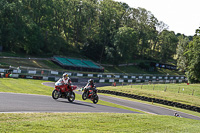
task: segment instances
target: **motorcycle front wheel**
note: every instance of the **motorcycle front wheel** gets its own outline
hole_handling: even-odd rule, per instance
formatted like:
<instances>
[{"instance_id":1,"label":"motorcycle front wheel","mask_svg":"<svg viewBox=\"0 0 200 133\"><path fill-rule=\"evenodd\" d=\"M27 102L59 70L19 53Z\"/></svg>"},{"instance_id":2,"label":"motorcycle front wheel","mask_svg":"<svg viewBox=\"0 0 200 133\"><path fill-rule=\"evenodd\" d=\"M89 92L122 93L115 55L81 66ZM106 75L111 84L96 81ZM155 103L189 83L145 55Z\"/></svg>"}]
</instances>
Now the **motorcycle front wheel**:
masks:
<instances>
[{"instance_id":1,"label":"motorcycle front wheel","mask_svg":"<svg viewBox=\"0 0 200 133\"><path fill-rule=\"evenodd\" d=\"M82 95L82 99L85 100L87 99L87 93L85 91Z\"/></svg>"},{"instance_id":2,"label":"motorcycle front wheel","mask_svg":"<svg viewBox=\"0 0 200 133\"><path fill-rule=\"evenodd\" d=\"M75 93L73 92L69 95L68 100L69 102L73 102L75 99Z\"/></svg>"},{"instance_id":3,"label":"motorcycle front wheel","mask_svg":"<svg viewBox=\"0 0 200 133\"><path fill-rule=\"evenodd\" d=\"M55 89L52 93L52 98L54 99L58 99L59 97L59 92L56 90Z\"/></svg>"}]
</instances>

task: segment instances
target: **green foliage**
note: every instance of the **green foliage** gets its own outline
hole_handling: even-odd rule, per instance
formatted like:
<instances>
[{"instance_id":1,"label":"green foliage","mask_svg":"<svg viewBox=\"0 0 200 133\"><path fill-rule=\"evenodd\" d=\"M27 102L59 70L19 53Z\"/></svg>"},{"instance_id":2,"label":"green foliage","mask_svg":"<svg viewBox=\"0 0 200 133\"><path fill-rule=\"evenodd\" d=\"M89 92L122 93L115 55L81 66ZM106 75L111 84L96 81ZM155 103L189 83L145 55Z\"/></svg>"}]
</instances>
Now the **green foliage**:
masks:
<instances>
[{"instance_id":1,"label":"green foliage","mask_svg":"<svg viewBox=\"0 0 200 133\"><path fill-rule=\"evenodd\" d=\"M137 54L137 46L138 36L136 31L133 30L135 29L128 27L121 27L117 33L116 32L114 45L116 48L116 53L120 55L118 56L121 57L121 60L131 60L131 58L134 58L135 54L136 52ZM118 58L117 61L121 61L120 60L120 58ZM118 63L120 62L116 62Z\"/></svg>"},{"instance_id":2,"label":"green foliage","mask_svg":"<svg viewBox=\"0 0 200 133\"><path fill-rule=\"evenodd\" d=\"M178 46L176 51L178 58L177 56L178 60L177 58L177 64L178 68L182 71L185 71L187 66L187 61L188 63L186 56L185 58L185 53L188 49L187 50L189 43L188 45L189 41L188 37L185 37L182 35L178 37L179 39Z\"/></svg>"},{"instance_id":3,"label":"green foliage","mask_svg":"<svg viewBox=\"0 0 200 133\"><path fill-rule=\"evenodd\" d=\"M174 32L173 31L169 32L171 31L164 30L159 36L159 43L160 59L161 61L165 62L169 59L174 57L173 56L176 54L176 49L178 41L177 37L176 37Z\"/></svg>"},{"instance_id":4,"label":"green foliage","mask_svg":"<svg viewBox=\"0 0 200 133\"><path fill-rule=\"evenodd\" d=\"M142 8L130 8L126 3L122 3L111 0L81 0L35 0L31 1L27 0L16 0L12 1L8 0L2 0L0 3L0 20L1 24L0 29L0 43L4 48L5 51L10 51L16 53L23 53L35 55L47 54L50 55L69 55L72 53L81 54L90 58L101 62L102 60L113 61L112 63L117 64L122 60L126 62L133 58L157 58L154 53L161 51L155 48L158 42L158 33L162 31L157 31L156 28L162 29L165 25L157 20L152 13ZM126 53L125 50L129 49ZM167 44L171 42L166 42Z\"/></svg>"},{"instance_id":5,"label":"green foliage","mask_svg":"<svg viewBox=\"0 0 200 133\"><path fill-rule=\"evenodd\" d=\"M200 70L200 30L197 30L197 34L193 37L193 41L190 42L188 48L188 49L185 53L185 55L188 61L187 64L188 62L187 68L187 72L186 72L188 80L193 83L196 82L200 82L200 72L199 74Z\"/></svg>"}]
</instances>

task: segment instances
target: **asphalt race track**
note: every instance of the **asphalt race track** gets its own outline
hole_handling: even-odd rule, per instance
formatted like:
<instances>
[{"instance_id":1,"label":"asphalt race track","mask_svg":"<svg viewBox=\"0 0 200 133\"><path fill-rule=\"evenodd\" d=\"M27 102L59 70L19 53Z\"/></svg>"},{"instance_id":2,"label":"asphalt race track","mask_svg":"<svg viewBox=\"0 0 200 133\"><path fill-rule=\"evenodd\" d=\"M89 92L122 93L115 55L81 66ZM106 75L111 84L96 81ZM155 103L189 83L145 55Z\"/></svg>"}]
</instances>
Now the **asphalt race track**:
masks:
<instances>
[{"instance_id":1,"label":"asphalt race track","mask_svg":"<svg viewBox=\"0 0 200 133\"><path fill-rule=\"evenodd\" d=\"M117 108L96 104L76 100L72 103L68 102L67 98L66 100L61 98L57 100L55 100L50 96L31 95L27 94L4 93L0 92L0 113L19 112L100 112L121 113L137 113L139 112L135 112ZM173 116L176 111L181 117L193 119L200 120L200 117L195 116L177 111L149 104L147 104L125 100L119 98L115 98L107 96L101 95L99 92L99 99L105 101L125 106L143 111L151 114L162 115L166 115ZM46 83L42 83L47 86L54 87L54 83L52 82L44 82ZM80 87L84 86L85 82L76 83L77 86ZM106 86L103 84L96 84L97 87L102 86ZM83 92L75 91L75 93L80 94Z\"/></svg>"},{"instance_id":2,"label":"asphalt race track","mask_svg":"<svg viewBox=\"0 0 200 133\"><path fill-rule=\"evenodd\" d=\"M23 112L100 112L119 113L138 113L132 111L116 108L102 105L90 103L85 102L76 100L72 103L68 102L68 100L67 99L63 99L61 98L57 100L52 99L52 97L50 96L34 95L26 94L6 93L0 93L0 112L3 113Z\"/></svg>"}]
</instances>

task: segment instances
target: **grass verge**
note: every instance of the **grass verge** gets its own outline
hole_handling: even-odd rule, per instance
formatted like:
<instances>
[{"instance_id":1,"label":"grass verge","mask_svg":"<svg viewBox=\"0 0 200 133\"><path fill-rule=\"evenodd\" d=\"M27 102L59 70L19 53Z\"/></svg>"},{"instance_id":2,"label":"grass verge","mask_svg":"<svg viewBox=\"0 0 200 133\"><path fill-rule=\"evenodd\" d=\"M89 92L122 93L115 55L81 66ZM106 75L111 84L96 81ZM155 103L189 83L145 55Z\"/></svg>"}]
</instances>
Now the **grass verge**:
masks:
<instances>
[{"instance_id":1,"label":"grass verge","mask_svg":"<svg viewBox=\"0 0 200 133\"><path fill-rule=\"evenodd\" d=\"M49 132L58 132L56 133L65 132L91 132L100 133L104 132L108 133L115 132L127 132L142 133L146 132L151 133L159 132L165 133L169 132L178 133L178 132L185 133L196 133L200 131L200 121L190 119L173 117L167 116L149 115L145 114L134 114L102 113L29 113L23 114L15 113L13 114L0 114L1 119L0 120L0 131L3 132L42 132L40 133Z\"/></svg>"},{"instance_id":2,"label":"grass verge","mask_svg":"<svg viewBox=\"0 0 200 133\"><path fill-rule=\"evenodd\" d=\"M112 86L108 87L104 87L98 88L104 90L109 90L114 91L121 92L143 96L154 98L162 99L181 103L190 105L195 106L199 106L200 108L200 84L193 84L189 85L183 84L154 84L149 85L134 85L120 86L114 87Z\"/></svg>"}]
</instances>

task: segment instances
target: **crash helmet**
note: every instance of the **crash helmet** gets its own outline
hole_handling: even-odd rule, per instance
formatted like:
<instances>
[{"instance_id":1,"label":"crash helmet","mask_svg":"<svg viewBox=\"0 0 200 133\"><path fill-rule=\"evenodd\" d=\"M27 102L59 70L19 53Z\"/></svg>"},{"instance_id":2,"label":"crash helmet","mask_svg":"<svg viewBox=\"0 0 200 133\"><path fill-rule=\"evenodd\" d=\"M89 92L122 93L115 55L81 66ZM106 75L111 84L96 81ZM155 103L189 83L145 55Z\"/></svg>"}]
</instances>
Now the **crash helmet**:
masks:
<instances>
[{"instance_id":1,"label":"crash helmet","mask_svg":"<svg viewBox=\"0 0 200 133\"><path fill-rule=\"evenodd\" d=\"M93 79L90 79L89 78L88 83L93 83Z\"/></svg>"},{"instance_id":2,"label":"crash helmet","mask_svg":"<svg viewBox=\"0 0 200 133\"><path fill-rule=\"evenodd\" d=\"M63 75L63 78L67 78L68 76L67 72L66 74L65 72Z\"/></svg>"}]
</instances>

